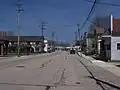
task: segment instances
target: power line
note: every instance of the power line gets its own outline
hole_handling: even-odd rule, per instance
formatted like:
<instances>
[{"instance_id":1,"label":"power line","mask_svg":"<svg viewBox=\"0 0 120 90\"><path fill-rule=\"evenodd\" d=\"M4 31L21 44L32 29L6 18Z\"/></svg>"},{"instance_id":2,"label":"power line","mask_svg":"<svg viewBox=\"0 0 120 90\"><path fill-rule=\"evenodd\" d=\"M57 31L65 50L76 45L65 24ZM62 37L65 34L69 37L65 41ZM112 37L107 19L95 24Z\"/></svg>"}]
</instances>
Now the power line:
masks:
<instances>
[{"instance_id":1,"label":"power line","mask_svg":"<svg viewBox=\"0 0 120 90\"><path fill-rule=\"evenodd\" d=\"M49 27L48 25L48 28L53 29L57 29L64 28L68 28L75 27L75 25L58 25L58 27Z\"/></svg>"},{"instance_id":2,"label":"power line","mask_svg":"<svg viewBox=\"0 0 120 90\"><path fill-rule=\"evenodd\" d=\"M97 3L96 3L92 11L91 16L93 15L97 8ZM97 0L96 2L100 1L101 0Z\"/></svg>"},{"instance_id":3,"label":"power line","mask_svg":"<svg viewBox=\"0 0 120 90\"><path fill-rule=\"evenodd\" d=\"M63 27L73 27L75 25L63 25Z\"/></svg>"},{"instance_id":4,"label":"power line","mask_svg":"<svg viewBox=\"0 0 120 90\"><path fill-rule=\"evenodd\" d=\"M32 16L32 18L37 22L35 23L40 23L42 21L38 20L38 18L36 16Z\"/></svg>"},{"instance_id":5,"label":"power line","mask_svg":"<svg viewBox=\"0 0 120 90\"><path fill-rule=\"evenodd\" d=\"M43 21L42 21L41 25L39 25L37 26L41 28L41 36L44 36L43 33L44 30L46 30L45 25L46 27L46 23ZM37 21L37 18L34 16L31 17L36 21Z\"/></svg>"},{"instance_id":6,"label":"power line","mask_svg":"<svg viewBox=\"0 0 120 90\"><path fill-rule=\"evenodd\" d=\"M37 18L34 16L31 17L36 21L37 21Z\"/></svg>"},{"instance_id":7,"label":"power line","mask_svg":"<svg viewBox=\"0 0 120 90\"><path fill-rule=\"evenodd\" d=\"M102 2L97 2L99 1L95 2L98 4L102 4L111 6L120 7L120 5L118 4L113 4ZM85 1L93 3L95 1L83 0Z\"/></svg>"},{"instance_id":8,"label":"power line","mask_svg":"<svg viewBox=\"0 0 120 90\"><path fill-rule=\"evenodd\" d=\"M82 30L86 23L89 19L92 12L95 6L96 2L96 0L95 0L93 4L89 13L85 21L82 26L79 30Z\"/></svg>"}]
</instances>

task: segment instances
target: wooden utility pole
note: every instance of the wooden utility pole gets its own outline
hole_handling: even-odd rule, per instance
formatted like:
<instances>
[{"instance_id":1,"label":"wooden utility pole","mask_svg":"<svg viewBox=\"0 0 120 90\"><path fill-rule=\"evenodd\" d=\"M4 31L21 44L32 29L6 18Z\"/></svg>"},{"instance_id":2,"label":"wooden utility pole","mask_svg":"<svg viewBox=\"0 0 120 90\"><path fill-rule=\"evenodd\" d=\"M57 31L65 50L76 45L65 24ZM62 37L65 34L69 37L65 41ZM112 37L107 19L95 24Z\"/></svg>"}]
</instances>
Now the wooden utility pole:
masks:
<instances>
[{"instance_id":1,"label":"wooden utility pole","mask_svg":"<svg viewBox=\"0 0 120 90\"><path fill-rule=\"evenodd\" d=\"M80 40L80 27L79 26L81 25L77 24L78 31L77 29L78 33L78 37L79 39L77 40Z\"/></svg>"},{"instance_id":2,"label":"wooden utility pole","mask_svg":"<svg viewBox=\"0 0 120 90\"><path fill-rule=\"evenodd\" d=\"M54 42L55 33L53 30L52 35L52 39Z\"/></svg>"},{"instance_id":3,"label":"wooden utility pole","mask_svg":"<svg viewBox=\"0 0 120 90\"><path fill-rule=\"evenodd\" d=\"M75 32L75 39L77 42L77 32Z\"/></svg>"},{"instance_id":4,"label":"wooden utility pole","mask_svg":"<svg viewBox=\"0 0 120 90\"><path fill-rule=\"evenodd\" d=\"M20 0L18 0L18 11L17 9L18 13L18 57L20 57L20 12L24 10L22 9L21 8Z\"/></svg>"},{"instance_id":5,"label":"wooden utility pole","mask_svg":"<svg viewBox=\"0 0 120 90\"><path fill-rule=\"evenodd\" d=\"M52 47L53 51L55 47L55 42L54 38L55 36L55 32L53 30L52 35Z\"/></svg>"},{"instance_id":6,"label":"wooden utility pole","mask_svg":"<svg viewBox=\"0 0 120 90\"><path fill-rule=\"evenodd\" d=\"M37 25L40 27L41 27L41 36L44 36L44 32L42 31L46 30L45 27L45 22L42 21L41 25Z\"/></svg>"}]
</instances>

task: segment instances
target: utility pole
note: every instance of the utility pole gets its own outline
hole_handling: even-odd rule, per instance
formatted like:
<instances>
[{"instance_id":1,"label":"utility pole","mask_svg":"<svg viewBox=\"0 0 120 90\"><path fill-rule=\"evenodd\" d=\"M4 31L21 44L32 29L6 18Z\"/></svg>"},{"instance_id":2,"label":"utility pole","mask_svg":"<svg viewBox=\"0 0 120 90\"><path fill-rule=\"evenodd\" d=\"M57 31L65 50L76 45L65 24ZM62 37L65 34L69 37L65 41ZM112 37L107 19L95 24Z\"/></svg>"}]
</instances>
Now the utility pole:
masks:
<instances>
[{"instance_id":1,"label":"utility pole","mask_svg":"<svg viewBox=\"0 0 120 90\"><path fill-rule=\"evenodd\" d=\"M44 38L43 30L47 30L44 28L45 24L42 20L42 22L41 25L39 25L37 26L41 28L41 36ZM44 45L42 48L42 53L44 50ZM44 39L42 42L43 46L44 44Z\"/></svg>"},{"instance_id":2,"label":"utility pole","mask_svg":"<svg viewBox=\"0 0 120 90\"><path fill-rule=\"evenodd\" d=\"M41 27L41 36L45 36L44 35L43 31L47 29L44 28L45 24L42 20L42 22L41 25L37 25L40 27Z\"/></svg>"},{"instance_id":3,"label":"utility pole","mask_svg":"<svg viewBox=\"0 0 120 90\"><path fill-rule=\"evenodd\" d=\"M85 39L87 36L87 32L85 32L84 35Z\"/></svg>"},{"instance_id":4,"label":"utility pole","mask_svg":"<svg viewBox=\"0 0 120 90\"><path fill-rule=\"evenodd\" d=\"M52 35L52 39L54 42L55 33L53 30Z\"/></svg>"},{"instance_id":5,"label":"utility pole","mask_svg":"<svg viewBox=\"0 0 120 90\"><path fill-rule=\"evenodd\" d=\"M18 11L17 9L18 13L18 49L17 47L18 51L18 57L20 57L20 12L24 10L22 9L21 8L20 0L18 0Z\"/></svg>"},{"instance_id":6,"label":"utility pole","mask_svg":"<svg viewBox=\"0 0 120 90\"><path fill-rule=\"evenodd\" d=\"M77 32L75 32L75 39L77 42Z\"/></svg>"},{"instance_id":7,"label":"utility pole","mask_svg":"<svg viewBox=\"0 0 120 90\"><path fill-rule=\"evenodd\" d=\"M44 37L43 33L44 35L43 31L47 29L43 28L45 27L45 22L43 20L40 26L39 24L38 27L40 27L41 31L40 33L42 37L43 35ZM33 16L31 17L35 19L34 20L38 21L37 20L37 18Z\"/></svg>"},{"instance_id":8,"label":"utility pole","mask_svg":"<svg viewBox=\"0 0 120 90\"><path fill-rule=\"evenodd\" d=\"M51 49L56 50L54 49L55 47L55 42L54 38L55 36L55 32L53 30L52 35L52 46L53 48Z\"/></svg>"},{"instance_id":9,"label":"utility pole","mask_svg":"<svg viewBox=\"0 0 120 90\"><path fill-rule=\"evenodd\" d=\"M81 40L83 40L83 36L81 36Z\"/></svg>"},{"instance_id":10,"label":"utility pole","mask_svg":"<svg viewBox=\"0 0 120 90\"><path fill-rule=\"evenodd\" d=\"M42 20L41 32L41 36L45 36L43 34L44 26L44 22Z\"/></svg>"},{"instance_id":11,"label":"utility pole","mask_svg":"<svg viewBox=\"0 0 120 90\"><path fill-rule=\"evenodd\" d=\"M80 41L80 30L79 26L81 25L77 24L78 32L78 37Z\"/></svg>"},{"instance_id":12,"label":"utility pole","mask_svg":"<svg viewBox=\"0 0 120 90\"><path fill-rule=\"evenodd\" d=\"M58 36L56 35L55 39L56 37L56 47L58 44Z\"/></svg>"}]
</instances>

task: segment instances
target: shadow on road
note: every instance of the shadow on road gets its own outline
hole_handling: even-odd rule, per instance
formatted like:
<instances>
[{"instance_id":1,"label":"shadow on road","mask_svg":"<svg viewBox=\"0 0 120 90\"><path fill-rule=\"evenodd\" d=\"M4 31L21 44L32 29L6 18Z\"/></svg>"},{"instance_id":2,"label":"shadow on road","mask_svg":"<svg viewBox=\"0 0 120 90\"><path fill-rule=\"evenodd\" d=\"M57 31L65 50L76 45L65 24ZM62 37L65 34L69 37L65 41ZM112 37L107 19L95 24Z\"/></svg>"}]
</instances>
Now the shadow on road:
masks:
<instances>
[{"instance_id":1,"label":"shadow on road","mask_svg":"<svg viewBox=\"0 0 120 90\"><path fill-rule=\"evenodd\" d=\"M87 76L90 78L102 83L114 88L120 90L120 87L116 85L109 82L98 79L91 76Z\"/></svg>"}]
</instances>

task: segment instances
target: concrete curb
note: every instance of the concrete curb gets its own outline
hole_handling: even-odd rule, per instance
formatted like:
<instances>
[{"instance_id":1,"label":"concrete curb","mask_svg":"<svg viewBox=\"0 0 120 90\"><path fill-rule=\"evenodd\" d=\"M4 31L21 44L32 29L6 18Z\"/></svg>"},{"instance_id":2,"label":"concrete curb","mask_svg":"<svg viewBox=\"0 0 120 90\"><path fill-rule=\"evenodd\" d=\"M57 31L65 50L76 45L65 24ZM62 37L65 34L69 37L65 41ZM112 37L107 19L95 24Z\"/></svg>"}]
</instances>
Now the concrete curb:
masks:
<instances>
[{"instance_id":1,"label":"concrete curb","mask_svg":"<svg viewBox=\"0 0 120 90\"><path fill-rule=\"evenodd\" d=\"M95 59L89 56L87 56L83 54L80 52L78 52L78 55L82 57L87 60L89 60L92 64L92 61L95 61Z\"/></svg>"}]
</instances>

